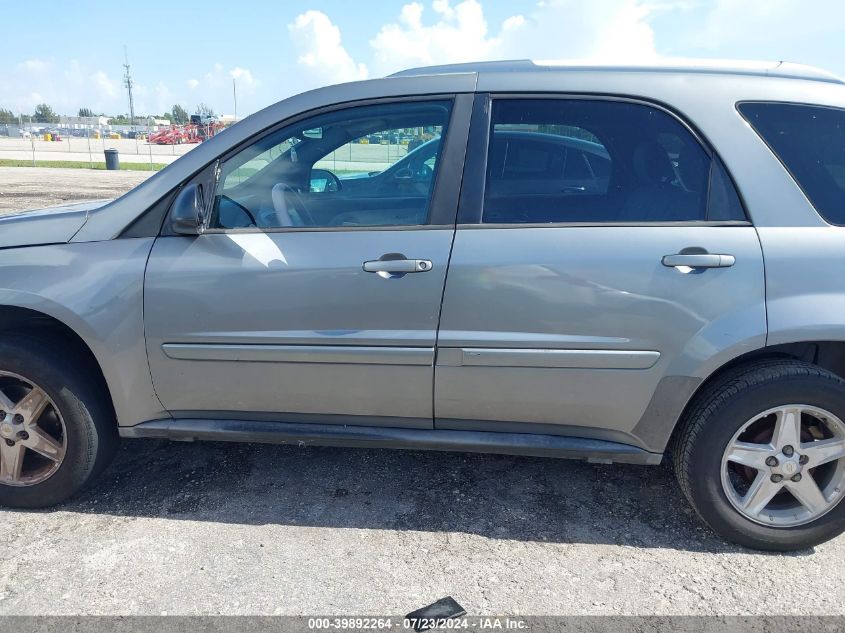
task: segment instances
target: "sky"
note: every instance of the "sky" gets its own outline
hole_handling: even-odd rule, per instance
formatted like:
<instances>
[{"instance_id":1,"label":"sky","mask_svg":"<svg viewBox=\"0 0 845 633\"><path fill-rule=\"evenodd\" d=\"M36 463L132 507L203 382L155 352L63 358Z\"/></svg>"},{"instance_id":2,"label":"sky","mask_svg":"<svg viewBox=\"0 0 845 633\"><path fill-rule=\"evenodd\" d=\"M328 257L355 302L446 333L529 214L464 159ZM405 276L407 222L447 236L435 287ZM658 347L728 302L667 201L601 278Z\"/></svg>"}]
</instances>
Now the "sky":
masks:
<instances>
[{"instance_id":1,"label":"sky","mask_svg":"<svg viewBox=\"0 0 845 633\"><path fill-rule=\"evenodd\" d=\"M133 11L100 0L41 0L37 14L24 3L2 3L3 36L0 40L0 108L29 113L43 101L59 113L75 115L81 106L111 115L129 112L123 81L124 44L128 52L134 84L136 114L161 114L177 103L193 113L199 103L207 103L217 114L234 114L233 78L237 89L237 115L243 116L299 92L324 85L382 76L404 68L443 63L498 59L579 59L603 62L657 62L666 57L784 60L818 66L845 77L845 0L416 0L212 0L141 4Z\"/></svg>"}]
</instances>

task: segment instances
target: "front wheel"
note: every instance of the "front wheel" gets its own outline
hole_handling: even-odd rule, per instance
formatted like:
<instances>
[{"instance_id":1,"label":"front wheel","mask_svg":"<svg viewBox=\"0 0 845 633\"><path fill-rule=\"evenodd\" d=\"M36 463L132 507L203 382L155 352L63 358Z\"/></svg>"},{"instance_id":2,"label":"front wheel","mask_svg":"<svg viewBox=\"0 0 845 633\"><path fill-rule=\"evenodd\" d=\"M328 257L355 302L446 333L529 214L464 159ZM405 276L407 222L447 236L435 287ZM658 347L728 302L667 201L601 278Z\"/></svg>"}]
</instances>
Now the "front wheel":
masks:
<instances>
[{"instance_id":1,"label":"front wheel","mask_svg":"<svg viewBox=\"0 0 845 633\"><path fill-rule=\"evenodd\" d=\"M845 530L845 431L845 380L813 364L790 360L770 360L747 365L724 375L694 400L678 432L673 457L680 485L695 510L715 531L727 539L747 547L783 551L808 548L835 537Z\"/></svg>"},{"instance_id":2,"label":"front wheel","mask_svg":"<svg viewBox=\"0 0 845 633\"><path fill-rule=\"evenodd\" d=\"M92 480L110 461L116 450L118 439L114 415L102 387L92 378L96 373L89 360L56 342L43 340L24 334L0 335L0 506L27 508L47 507L64 501Z\"/></svg>"}]
</instances>

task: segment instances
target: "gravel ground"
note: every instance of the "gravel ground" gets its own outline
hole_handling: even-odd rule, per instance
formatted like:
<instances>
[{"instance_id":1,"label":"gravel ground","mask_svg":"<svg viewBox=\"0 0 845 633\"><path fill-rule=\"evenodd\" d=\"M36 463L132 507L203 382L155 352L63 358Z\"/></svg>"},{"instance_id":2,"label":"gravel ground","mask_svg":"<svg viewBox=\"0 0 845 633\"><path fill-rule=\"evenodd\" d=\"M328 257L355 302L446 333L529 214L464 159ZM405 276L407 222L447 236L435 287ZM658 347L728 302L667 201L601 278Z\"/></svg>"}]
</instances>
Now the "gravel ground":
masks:
<instances>
[{"instance_id":1,"label":"gravel ground","mask_svg":"<svg viewBox=\"0 0 845 633\"><path fill-rule=\"evenodd\" d=\"M811 551L790 555L761 555L726 545L701 526L679 494L669 468L589 465L576 462L483 455L224 444L185 444L138 440L125 441L116 461L95 486L65 506L50 512L0 512L5 537L0 548L0 612L22 614L403 614L450 594L472 614L842 614L845 541L841 538Z\"/></svg>"},{"instance_id":2,"label":"gravel ground","mask_svg":"<svg viewBox=\"0 0 845 633\"><path fill-rule=\"evenodd\" d=\"M793 555L761 554L726 545L701 525L679 493L668 467L609 466L507 456L224 444L187 444L137 440L124 442L115 462L94 486L64 506L45 512L0 511L0 614L403 614L450 594L472 614L767 614L845 614L845 538ZM11 169L0 171L0 201L17 191L33 206L83 197L114 195L143 178L144 174ZM43 199L33 194L46 182L56 192Z\"/></svg>"},{"instance_id":3,"label":"gravel ground","mask_svg":"<svg viewBox=\"0 0 845 633\"><path fill-rule=\"evenodd\" d=\"M64 203L106 198L114 198L140 183L152 174L147 171L114 171L56 168L0 167L0 214L26 209L57 205Z\"/></svg>"}]
</instances>

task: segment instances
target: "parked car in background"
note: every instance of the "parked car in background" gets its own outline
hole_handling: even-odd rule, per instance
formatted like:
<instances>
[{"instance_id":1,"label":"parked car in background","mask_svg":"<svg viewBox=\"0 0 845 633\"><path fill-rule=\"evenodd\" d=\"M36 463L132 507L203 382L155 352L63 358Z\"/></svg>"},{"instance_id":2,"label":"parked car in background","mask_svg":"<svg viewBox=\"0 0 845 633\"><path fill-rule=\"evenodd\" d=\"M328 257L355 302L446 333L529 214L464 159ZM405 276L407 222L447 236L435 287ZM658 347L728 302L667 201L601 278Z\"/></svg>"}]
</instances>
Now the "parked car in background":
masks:
<instances>
[{"instance_id":1,"label":"parked car in background","mask_svg":"<svg viewBox=\"0 0 845 633\"><path fill-rule=\"evenodd\" d=\"M0 505L41 508L64 501L104 470L120 437L270 442L489 452L655 465L669 455L686 498L704 521L725 538L752 548L787 550L810 547L842 533L845 522L845 287L845 91L843 81L823 71L789 64L589 68L552 63L500 62L410 70L385 79L329 87L287 99L214 136L115 202L76 205L0 218Z\"/></svg>"}]
</instances>

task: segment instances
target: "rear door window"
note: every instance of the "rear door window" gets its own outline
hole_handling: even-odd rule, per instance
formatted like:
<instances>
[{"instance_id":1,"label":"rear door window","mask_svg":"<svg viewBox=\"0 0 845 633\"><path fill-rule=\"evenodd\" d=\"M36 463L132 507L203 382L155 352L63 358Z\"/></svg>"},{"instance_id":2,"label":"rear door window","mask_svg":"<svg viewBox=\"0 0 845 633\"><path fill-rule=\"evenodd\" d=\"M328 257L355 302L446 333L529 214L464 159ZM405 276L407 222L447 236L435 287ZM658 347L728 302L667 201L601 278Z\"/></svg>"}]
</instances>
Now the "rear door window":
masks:
<instances>
[{"instance_id":1,"label":"rear door window","mask_svg":"<svg viewBox=\"0 0 845 633\"><path fill-rule=\"evenodd\" d=\"M738 104L739 111L768 145L788 170L821 216L832 224L845 225L845 109L797 104L749 102Z\"/></svg>"},{"instance_id":2,"label":"rear door window","mask_svg":"<svg viewBox=\"0 0 845 633\"><path fill-rule=\"evenodd\" d=\"M576 99L497 99L493 104L482 220L487 223L557 223L580 222L630 223L746 220L741 203L723 167L676 118L657 108L631 102Z\"/></svg>"}]
</instances>

